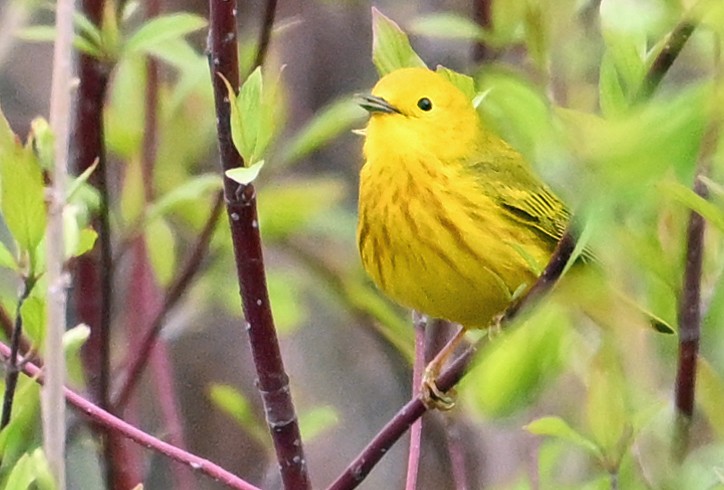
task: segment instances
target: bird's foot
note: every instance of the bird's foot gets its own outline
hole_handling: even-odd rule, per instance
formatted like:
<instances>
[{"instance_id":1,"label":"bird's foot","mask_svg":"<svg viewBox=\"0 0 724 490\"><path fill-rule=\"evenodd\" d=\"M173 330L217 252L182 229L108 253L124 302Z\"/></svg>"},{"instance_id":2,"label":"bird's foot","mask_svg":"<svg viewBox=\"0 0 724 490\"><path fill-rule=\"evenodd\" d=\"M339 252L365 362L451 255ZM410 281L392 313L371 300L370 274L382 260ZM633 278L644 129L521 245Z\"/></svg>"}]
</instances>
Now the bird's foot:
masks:
<instances>
[{"instance_id":1,"label":"bird's foot","mask_svg":"<svg viewBox=\"0 0 724 490\"><path fill-rule=\"evenodd\" d=\"M439 366L433 365L435 363L430 363L423 374L420 390L421 398L423 403L428 410L432 410L436 409L442 411L450 411L455 405L456 392L453 388L446 392L441 391L437 385L437 377L439 373Z\"/></svg>"}]
</instances>

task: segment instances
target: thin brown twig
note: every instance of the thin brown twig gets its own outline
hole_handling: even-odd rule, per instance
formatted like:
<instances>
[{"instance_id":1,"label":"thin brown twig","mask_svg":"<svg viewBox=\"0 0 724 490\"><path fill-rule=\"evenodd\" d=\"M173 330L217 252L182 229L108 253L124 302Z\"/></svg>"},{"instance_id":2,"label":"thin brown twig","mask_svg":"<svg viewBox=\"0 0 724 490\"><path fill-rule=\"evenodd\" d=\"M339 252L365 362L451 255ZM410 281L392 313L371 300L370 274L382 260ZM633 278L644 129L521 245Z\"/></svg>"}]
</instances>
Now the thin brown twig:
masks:
<instances>
[{"instance_id":1,"label":"thin brown twig","mask_svg":"<svg viewBox=\"0 0 724 490\"><path fill-rule=\"evenodd\" d=\"M257 51L253 69L259 66L262 66L267 54L276 12L277 4L277 0L267 0L266 2L263 21L257 46Z\"/></svg>"}]
</instances>

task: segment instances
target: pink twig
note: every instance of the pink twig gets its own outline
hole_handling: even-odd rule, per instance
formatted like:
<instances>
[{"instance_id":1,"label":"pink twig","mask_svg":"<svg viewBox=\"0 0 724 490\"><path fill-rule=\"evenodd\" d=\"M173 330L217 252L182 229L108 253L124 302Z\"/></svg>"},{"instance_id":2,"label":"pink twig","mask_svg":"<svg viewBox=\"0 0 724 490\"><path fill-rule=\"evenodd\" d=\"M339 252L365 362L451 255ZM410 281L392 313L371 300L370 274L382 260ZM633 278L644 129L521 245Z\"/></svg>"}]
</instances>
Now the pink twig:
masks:
<instances>
[{"instance_id":1,"label":"pink twig","mask_svg":"<svg viewBox=\"0 0 724 490\"><path fill-rule=\"evenodd\" d=\"M210 461L190 453L154 437L129 424L94 404L68 388L63 389L66 401L79 410L97 426L133 441L142 446L162 454L171 459L186 465L192 469L236 490L261 490ZM22 371L42 385L44 381L44 377L40 368L30 362L22 362ZM10 347L0 342L0 355L6 360L10 354Z\"/></svg>"}]
</instances>

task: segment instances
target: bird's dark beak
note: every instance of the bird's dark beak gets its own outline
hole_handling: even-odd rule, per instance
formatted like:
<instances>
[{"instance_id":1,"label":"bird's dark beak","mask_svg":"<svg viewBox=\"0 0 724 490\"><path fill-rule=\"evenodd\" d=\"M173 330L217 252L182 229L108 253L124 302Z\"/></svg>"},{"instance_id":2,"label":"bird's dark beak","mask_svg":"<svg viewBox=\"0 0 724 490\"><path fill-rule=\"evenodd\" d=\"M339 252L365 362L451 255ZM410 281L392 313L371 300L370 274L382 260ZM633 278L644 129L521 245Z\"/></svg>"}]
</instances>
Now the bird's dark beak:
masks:
<instances>
[{"instance_id":1,"label":"bird's dark beak","mask_svg":"<svg viewBox=\"0 0 724 490\"><path fill-rule=\"evenodd\" d=\"M356 95L357 103L364 109L371 113L377 112L388 113L401 113L398 109L382 98L377 96L365 94Z\"/></svg>"}]
</instances>

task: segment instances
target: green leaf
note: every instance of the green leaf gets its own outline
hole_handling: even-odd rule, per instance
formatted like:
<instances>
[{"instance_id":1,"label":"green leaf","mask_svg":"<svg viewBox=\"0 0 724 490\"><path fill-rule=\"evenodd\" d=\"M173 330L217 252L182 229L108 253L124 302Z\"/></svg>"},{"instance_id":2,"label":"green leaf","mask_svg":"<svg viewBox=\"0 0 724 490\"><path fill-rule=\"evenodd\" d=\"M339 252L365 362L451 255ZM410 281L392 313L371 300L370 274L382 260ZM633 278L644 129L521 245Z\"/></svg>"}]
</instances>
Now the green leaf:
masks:
<instances>
[{"instance_id":1,"label":"green leaf","mask_svg":"<svg viewBox=\"0 0 724 490\"><path fill-rule=\"evenodd\" d=\"M524 429L533 434L554 437L566 441L583 448L598 458L600 458L600 450L596 444L569 426L565 420L555 416L550 416L537 419L525 426Z\"/></svg>"},{"instance_id":2,"label":"green leaf","mask_svg":"<svg viewBox=\"0 0 724 490\"><path fill-rule=\"evenodd\" d=\"M100 160L97 159L77 177L73 179L68 188L66 196L66 200L69 201L73 198L80 188L86 184L90 176L95 170L97 167Z\"/></svg>"},{"instance_id":3,"label":"green leaf","mask_svg":"<svg viewBox=\"0 0 724 490\"><path fill-rule=\"evenodd\" d=\"M188 70L198 65L198 60L200 56L185 39L172 39L158 43L148 47L146 52L150 55L165 62L170 65L175 67L180 70ZM208 79L208 71L204 74Z\"/></svg>"},{"instance_id":4,"label":"green leaf","mask_svg":"<svg viewBox=\"0 0 724 490\"><path fill-rule=\"evenodd\" d=\"M272 310L276 328L280 336L286 335L294 331L303 322L308 318L308 312L306 306L301 297L302 289L299 283L299 278L294 275L292 271L286 271L282 273L274 270L270 270L267 275L267 282Z\"/></svg>"},{"instance_id":5,"label":"green leaf","mask_svg":"<svg viewBox=\"0 0 724 490\"><path fill-rule=\"evenodd\" d=\"M486 32L483 28L468 18L454 13L444 12L446 13L435 13L421 16L413 20L409 27L410 31L419 35L445 39L452 39L469 40L481 42L486 42L490 36Z\"/></svg>"},{"instance_id":6,"label":"green leaf","mask_svg":"<svg viewBox=\"0 0 724 490\"><path fill-rule=\"evenodd\" d=\"M621 443L630 435L631 423L626 406L624 383L614 348L605 344L593 365L587 381L588 390L585 407L585 413L588 425L593 437L607 461L620 461L621 452L629 447Z\"/></svg>"},{"instance_id":7,"label":"green leaf","mask_svg":"<svg viewBox=\"0 0 724 490\"><path fill-rule=\"evenodd\" d=\"M174 276L177 256L176 251L175 236L170 226L164 218L160 217L148 222L144 228L144 235L150 262L158 282L164 286L168 285Z\"/></svg>"},{"instance_id":8,"label":"green leaf","mask_svg":"<svg viewBox=\"0 0 724 490\"><path fill-rule=\"evenodd\" d=\"M41 449L36 449L31 453L24 453L17 462L13 465L4 487L7 489L27 489L32 488L40 490L50 490L54 488L52 483L53 479L48 466L47 461Z\"/></svg>"},{"instance_id":9,"label":"green leaf","mask_svg":"<svg viewBox=\"0 0 724 490\"><path fill-rule=\"evenodd\" d=\"M326 106L318 111L314 118L307 122L284 146L284 152L275 164L280 165L291 163L304 158L328 143L336 137L362 122L365 118L365 112L347 96Z\"/></svg>"},{"instance_id":10,"label":"green leaf","mask_svg":"<svg viewBox=\"0 0 724 490\"><path fill-rule=\"evenodd\" d=\"M245 161L245 165L249 166L255 163L254 156L254 151L256 147L259 134L261 111L262 88L263 84L261 67L257 67L249 76L239 89L239 94L236 99L238 126L240 133L234 142Z\"/></svg>"},{"instance_id":11,"label":"green leaf","mask_svg":"<svg viewBox=\"0 0 724 490\"><path fill-rule=\"evenodd\" d=\"M0 106L0 157L5 158L5 155L15 150L19 145L18 139L12 130Z\"/></svg>"},{"instance_id":12,"label":"green leaf","mask_svg":"<svg viewBox=\"0 0 724 490\"><path fill-rule=\"evenodd\" d=\"M90 251L94 246L98 236L97 232L93 228L87 227L81 229L79 234L77 243L75 249L71 251L73 257L77 257L82 255Z\"/></svg>"},{"instance_id":13,"label":"green leaf","mask_svg":"<svg viewBox=\"0 0 724 490\"><path fill-rule=\"evenodd\" d=\"M51 42L55 40L56 34L56 30L54 26L48 25L37 25L33 26L28 26L21 29L16 33L16 37L27 42Z\"/></svg>"},{"instance_id":14,"label":"green leaf","mask_svg":"<svg viewBox=\"0 0 724 490\"><path fill-rule=\"evenodd\" d=\"M80 354L80 350L90 336L90 327L84 324L80 324L68 330L63 335L63 346L65 354L68 377L69 381L76 386L82 386L85 384L84 377L84 367L81 360Z\"/></svg>"},{"instance_id":15,"label":"green leaf","mask_svg":"<svg viewBox=\"0 0 724 490\"><path fill-rule=\"evenodd\" d=\"M0 267L4 267L14 271L18 270L18 265L15 256L10 252L4 242L0 242Z\"/></svg>"},{"instance_id":16,"label":"green leaf","mask_svg":"<svg viewBox=\"0 0 724 490\"><path fill-rule=\"evenodd\" d=\"M486 94L478 107L478 111L486 125L528 158L530 162L547 161L555 161L559 158L551 158L551 154L557 155L561 139L554 121L549 102L538 89L520 77L508 72L491 70L485 70L477 80L478 89Z\"/></svg>"},{"instance_id":17,"label":"green leaf","mask_svg":"<svg viewBox=\"0 0 724 490\"><path fill-rule=\"evenodd\" d=\"M302 412L299 417L299 425L302 436L305 441L310 441L316 438L321 434L337 425L339 421L339 416L336 410L330 406L321 406Z\"/></svg>"},{"instance_id":18,"label":"green leaf","mask_svg":"<svg viewBox=\"0 0 724 490\"><path fill-rule=\"evenodd\" d=\"M341 287L338 293L344 304L354 312L363 314L373 320L373 326L384 339L397 350L411 365L414 358L414 337L407 318L403 318L395 308L375 290L365 282L356 277L342 276L341 281Z\"/></svg>"},{"instance_id":19,"label":"green leaf","mask_svg":"<svg viewBox=\"0 0 724 490\"><path fill-rule=\"evenodd\" d=\"M36 446L32 429L38 425L40 406L40 389L35 381L25 376L19 376L10 424L0 432L0 450L3 456L3 469L10 463L19 460L24 453ZM2 488L10 488L6 486Z\"/></svg>"},{"instance_id":20,"label":"green leaf","mask_svg":"<svg viewBox=\"0 0 724 490\"><path fill-rule=\"evenodd\" d=\"M724 413L721 409L724 403L724 381L711 365L711 364L704 359L699 357L697 364L697 400L711 427L720 438L724 438Z\"/></svg>"},{"instance_id":21,"label":"green leaf","mask_svg":"<svg viewBox=\"0 0 724 490\"><path fill-rule=\"evenodd\" d=\"M36 296L30 295L23 303L20 310L23 323L23 332L32 340L34 345L42 346L45 335L47 317L46 304L44 300Z\"/></svg>"},{"instance_id":22,"label":"green leaf","mask_svg":"<svg viewBox=\"0 0 724 490\"><path fill-rule=\"evenodd\" d=\"M34 252L44 236L46 219L44 185L41 170L31 148L17 148L13 155L9 155L0 159L0 174L2 195L1 208L7 226L21 249L30 254L31 265L34 266L35 257Z\"/></svg>"},{"instance_id":23,"label":"green leaf","mask_svg":"<svg viewBox=\"0 0 724 490\"><path fill-rule=\"evenodd\" d=\"M619 114L625 111L629 105L629 101L623 87L613 59L608 53L605 53L601 62L599 78L599 102L602 113L606 116L610 116Z\"/></svg>"},{"instance_id":24,"label":"green leaf","mask_svg":"<svg viewBox=\"0 0 724 490\"><path fill-rule=\"evenodd\" d=\"M158 199L148 207L146 214L146 219L153 220L157 218L168 214L181 204L202 200L207 194L221 189L222 181L216 173L207 173L189 178L181 185L173 189Z\"/></svg>"},{"instance_id":25,"label":"green leaf","mask_svg":"<svg viewBox=\"0 0 724 490\"><path fill-rule=\"evenodd\" d=\"M373 41L372 48L372 57L379 74L383 76L397 69L407 67L427 67L421 58L415 53L410 44L407 36L394 21L383 15L380 11L373 7L372 12Z\"/></svg>"},{"instance_id":26,"label":"green leaf","mask_svg":"<svg viewBox=\"0 0 724 490\"><path fill-rule=\"evenodd\" d=\"M257 419L248 400L235 388L229 385L221 384L212 384L209 389L209 397L214 404L225 413L233 418L238 424L242 428L260 444L264 447L270 447L269 437L261 422Z\"/></svg>"},{"instance_id":27,"label":"green leaf","mask_svg":"<svg viewBox=\"0 0 724 490\"><path fill-rule=\"evenodd\" d=\"M665 181L658 184L664 194L683 204L689 208L702 216L711 224L721 231L724 231L724 211L718 206L698 195L692 189L677 182Z\"/></svg>"},{"instance_id":28,"label":"green leaf","mask_svg":"<svg viewBox=\"0 0 724 490\"><path fill-rule=\"evenodd\" d=\"M470 396L471 405L486 415L500 417L506 417L529 405L546 385L547 381L559 372L566 354L562 349L567 343L570 333L570 320L562 306L552 302L545 305L539 305L533 315L517 328L509 330L501 341L491 343L481 354L481 359L470 371L461 383L461 392Z\"/></svg>"},{"instance_id":29,"label":"green leaf","mask_svg":"<svg viewBox=\"0 0 724 490\"><path fill-rule=\"evenodd\" d=\"M271 241L280 240L304 228L317 216L334 207L346 194L345 184L342 180L330 178L319 177L298 180L265 188L264 198L258 202L260 220L264 229L264 238Z\"/></svg>"},{"instance_id":30,"label":"green leaf","mask_svg":"<svg viewBox=\"0 0 724 490\"><path fill-rule=\"evenodd\" d=\"M228 178L240 184L245 185L249 184L257 178L264 164L264 160L260 160L247 167L240 167L228 170L224 173Z\"/></svg>"},{"instance_id":31,"label":"green leaf","mask_svg":"<svg viewBox=\"0 0 724 490\"><path fill-rule=\"evenodd\" d=\"M148 52L151 48L167 41L180 38L188 34L196 31L206 26L207 22L203 17L188 13L175 13L156 17L145 23L129 37L125 44L124 50L126 54L130 54L138 52Z\"/></svg>"},{"instance_id":32,"label":"green leaf","mask_svg":"<svg viewBox=\"0 0 724 490\"><path fill-rule=\"evenodd\" d=\"M613 71L618 79L622 94L627 101L631 101L638 90L646 70L643 55L645 51L646 42L644 38L637 38L627 34L604 30L604 39L606 43L606 49L604 57L611 66L606 68Z\"/></svg>"},{"instance_id":33,"label":"green leaf","mask_svg":"<svg viewBox=\"0 0 724 490\"><path fill-rule=\"evenodd\" d=\"M68 354L79 351L83 344L86 342L90 335L90 327L84 324L80 324L64 332L62 341L64 350Z\"/></svg>"},{"instance_id":34,"label":"green leaf","mask_svg":"<svg viewBox=\"0 0 724 490\"><path fill-rule=\"evenodd\" d=\"M115 66L104 118L106 124L105 128L109 149L128 160L139 157L144 134L145 122L145 98L144 91L138 89L146 85L146 66L145 59L139 55L131 57L125 57ZM144 196L141 192L140 197Z\"/></svg>"},{"instance_id":35,"label":"green leaf","mask_svg":"<svg viewBox=\"0 0 724 490\"><path fill-rule=\"evenodd\" d=\"M459 89L472 101L476 97L475 83L472 77L456 72L441 65L437 65L436 72L448 80Z\"/></svg>"}]
</instances>

